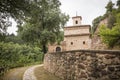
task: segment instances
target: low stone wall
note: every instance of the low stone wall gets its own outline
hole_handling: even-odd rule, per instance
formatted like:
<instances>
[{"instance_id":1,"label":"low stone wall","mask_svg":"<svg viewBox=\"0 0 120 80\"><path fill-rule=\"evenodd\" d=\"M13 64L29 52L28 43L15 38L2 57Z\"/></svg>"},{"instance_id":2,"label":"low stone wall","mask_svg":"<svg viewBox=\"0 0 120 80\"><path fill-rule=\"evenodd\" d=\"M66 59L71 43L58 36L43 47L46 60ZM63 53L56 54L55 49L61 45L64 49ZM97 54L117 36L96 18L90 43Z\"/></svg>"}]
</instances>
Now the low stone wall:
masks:
<instances>
[{"instance_id":1,"label":"low stone wall","mask_svg":"<svg viewBox=\"0 0 120 80\"><path fill-rule=\"evenodd\" d=\"M74 51L70 51L54 53L48 53L45 55L44 62L44 68L48 71L54 74L64 80L120 80L120 51L111 51L103 50L105 51L99 50L76 50Z\"/></svg>"}]
</instances>

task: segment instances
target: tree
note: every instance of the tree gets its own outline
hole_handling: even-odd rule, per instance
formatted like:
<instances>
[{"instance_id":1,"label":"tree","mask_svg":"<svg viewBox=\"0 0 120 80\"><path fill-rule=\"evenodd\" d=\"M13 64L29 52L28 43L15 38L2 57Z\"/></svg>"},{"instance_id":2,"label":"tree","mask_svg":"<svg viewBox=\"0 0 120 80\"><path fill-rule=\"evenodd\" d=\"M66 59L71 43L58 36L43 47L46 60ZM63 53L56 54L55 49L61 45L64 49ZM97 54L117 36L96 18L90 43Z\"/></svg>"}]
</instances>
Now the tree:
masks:
<instances>
[{"instance_id":1,"label":"tree","mask_svg":"<svg viewBox=\"0 0 120 80\"><path fill-rule=\"evenodd\" d=\"M59 8L61 4L59 1L60 0L39 0L41 1L37 1L34 5L38 5L34 7L33 6L31 11L32 17L26 19L26 23L22 26L19 26L18 34L19 32L19 34L22 38L24 40L27 42L33 43L33 45L35 41L36 42L41 45L42 45L43 52L45 53L47 52L47 48L46 47L48 43L55 42L60 32L60 30L64 25L68 19L68 16L64 15L66 14L61 13L60 8Z\"/></svg>"},{"instance_id":2,"label":"tree","mask_svg":"<svg viewBox=\"0 0 120 80\"><path fill-rule=\"evenodd\" d=\"M102 16L100 16L96 18L92 21L93 26L92 27L92 33L93 35L99 25L100 21L102 20Z\"/></svg>"},{"instance_id":3,"label":"tree","mask_svg":"<svg viewBox=\"0 0 120 80\"><path fill-rule=\"evenodd\" d=\"M117 0L117 4L116 4L120 9L120 0Z\"/></svg>"},{"instance_id":4,"label":"tree","mask_svg":"<svg viewBox=\"0 0 120 80\"><path fill-rule=\"evenodd\" d=\"M13 34L7 34L9 35L5 35L4 43L5 42L6 43L11 42L20 44L24 44L24 42L20 37Z\"/></svg>"},{"instance_id":5,"label":"tree","mask_svg":"<svg viewBox=\"0 0 120 80\"><path fill-rule=\"evenodd\" d=\"M110 0L105 8L107 9L107 13L108 13L112 12L114 4L113 4L111 0Z\"/></svg>"},{"instance_id":6,"label":"tree","mask_svg":"<svg viewBox=\"0 0 120 80\"><path fill-rule=\"evenodd\" d=\"M118 14L117 15L117 20L116 18L117 21L115 25L112 29L110 29L103 25L100 27L100 34L104 43L105 43L110 47L112 48L117 45L118 46L120 46L120 13Z\"/></svg>"},{"instance_id":7,"label":"tree","mask_svg":"<svg viewBox=\"0 0 120 80\"><path fill-rule=\"evenodd\" d=\"M6 34L6 31L7 27L11 26L10 18L14 18L17 23L21 24L22 19L23 20L28 16L30 16L30 9L32 6L33 2L36 2L32 0L0 0L0 34L2 35Z\"/></svg>"}]
</instances>

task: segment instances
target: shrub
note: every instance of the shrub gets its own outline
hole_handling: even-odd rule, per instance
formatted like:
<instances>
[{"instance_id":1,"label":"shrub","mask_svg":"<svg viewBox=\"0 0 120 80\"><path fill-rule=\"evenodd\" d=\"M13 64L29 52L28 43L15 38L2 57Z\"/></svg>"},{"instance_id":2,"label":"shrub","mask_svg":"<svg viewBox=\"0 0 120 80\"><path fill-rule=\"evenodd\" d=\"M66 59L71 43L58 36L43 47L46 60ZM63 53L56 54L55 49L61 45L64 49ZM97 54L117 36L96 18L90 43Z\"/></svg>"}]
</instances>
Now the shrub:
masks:
<instances>
[{"instance_id":1,"label":"shrub","mask_svg":"<svg viewBox=\"0 0 120 80\"><path fill-rule=\"evenodd\" d=\"M42 55L43 55L40 48L36 47L31 47L27 45L23 44L25 45L15 44L11 42L8 43L0 42L0 75L1 75L7 70L11 68L19 67L28 65L33 63L34 65L34 63L40 61L38 62L42 61Z\"/></svg>"}]
</instances>

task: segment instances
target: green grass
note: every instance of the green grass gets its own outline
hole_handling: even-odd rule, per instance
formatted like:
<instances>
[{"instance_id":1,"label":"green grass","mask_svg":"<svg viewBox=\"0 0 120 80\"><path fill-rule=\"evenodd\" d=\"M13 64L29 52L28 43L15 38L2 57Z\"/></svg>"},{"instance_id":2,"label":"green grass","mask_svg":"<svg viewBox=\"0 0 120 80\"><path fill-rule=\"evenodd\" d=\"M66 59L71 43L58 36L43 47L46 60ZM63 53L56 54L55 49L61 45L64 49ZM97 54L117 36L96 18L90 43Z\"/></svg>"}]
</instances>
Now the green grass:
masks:
<instances>
[{"instance_id":1,"label":"green grass","mask_svg":"<svg viewBox=\"0 0 120 80\"><path fill-rule=\"evenodd\" d=\"M63 80L50 73L43 69L45 68L41 67L37 67L35 70L35 75L37 78L37 80Z\"/></svg>"},{"instance_id":2,"label":"green grass","mask_svg":"<svg viewBox=\"0 0 120 80\"><path fill-rule=\"evenodd\" d=\"M30 68L28 67L20 67L22 68L17 68L9 70L3 77L3 80L22 80L23 79L23 75L26 69Z\"/></svg>"}]
</instances>

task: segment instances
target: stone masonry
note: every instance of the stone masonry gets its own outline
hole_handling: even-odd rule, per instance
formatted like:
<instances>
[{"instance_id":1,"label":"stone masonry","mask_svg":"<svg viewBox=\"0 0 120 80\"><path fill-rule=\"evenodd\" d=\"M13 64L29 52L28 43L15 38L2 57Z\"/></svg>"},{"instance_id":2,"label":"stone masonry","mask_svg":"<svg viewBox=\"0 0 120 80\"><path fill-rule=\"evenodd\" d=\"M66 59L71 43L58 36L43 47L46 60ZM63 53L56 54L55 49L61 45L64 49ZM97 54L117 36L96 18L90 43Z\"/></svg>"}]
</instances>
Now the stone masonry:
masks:
<instances>
[{"instance_id":1,"label":"stone masonry","mask_svg":"<svg viewBox=\"0 0 120 80\"><path fill-rule=\"evenodd\" d=\"M64 27L64 40L59 44L53 43L55 44L49 44L48 47L48 52L52 52L65 51L73 50L84 49L90 49L91 47L91 41L90 32L91 26L89 25L85 25L81 24L82 18L81 16L74 16L76 17L72 17L73 23L73 25L72 26L68 26Z\"/></svg>"},{"instance_id":2,"label":"stone masonry","mask_svg":"<svg viewBox=\"0 0 120 80\"><path fill-rule=\"evenodd\" d=\"M120 80L120 51L116 51L102 50L76 50L72 51L69 51L53 53L48 53L45 55L44 62L44 68L48 71L54 74L64 80Z\"/></svg>"}]
</instances>

